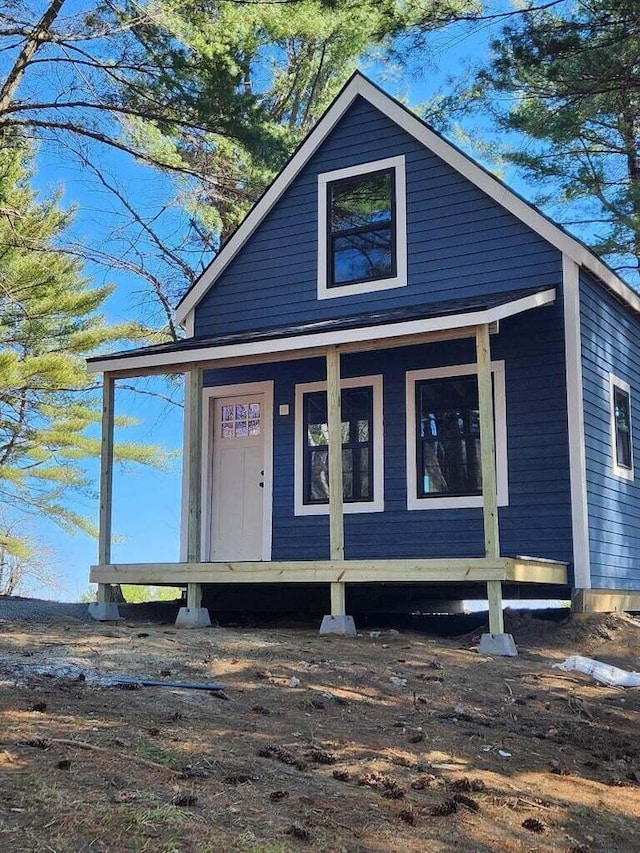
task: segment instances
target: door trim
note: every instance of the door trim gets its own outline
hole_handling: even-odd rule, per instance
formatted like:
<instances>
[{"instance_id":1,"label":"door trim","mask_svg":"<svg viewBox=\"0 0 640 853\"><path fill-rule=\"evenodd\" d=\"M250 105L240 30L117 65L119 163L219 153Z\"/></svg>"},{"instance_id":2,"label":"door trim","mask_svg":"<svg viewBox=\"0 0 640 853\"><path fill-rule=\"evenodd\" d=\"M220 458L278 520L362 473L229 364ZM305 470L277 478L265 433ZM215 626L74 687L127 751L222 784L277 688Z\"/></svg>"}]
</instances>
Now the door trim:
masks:
<instances>
[{"instance_id":1,"label":"door trim","mask_svg":"<svg viewBox=\"0 0 640 853\"><path fill-rule=\"evenodd\" d=\"M202 447L203 447L201 541L203 561L210 561L211 547L212 506L213 444L212 420L214 413L215 399L260 393L264 396L264 440L263 444L264 454L263 464L264 476L262 543L262 561L271 561L272 543L273 466L273 381L257 382L203 387L203 424Z\"/></svg>"}]
</instances>

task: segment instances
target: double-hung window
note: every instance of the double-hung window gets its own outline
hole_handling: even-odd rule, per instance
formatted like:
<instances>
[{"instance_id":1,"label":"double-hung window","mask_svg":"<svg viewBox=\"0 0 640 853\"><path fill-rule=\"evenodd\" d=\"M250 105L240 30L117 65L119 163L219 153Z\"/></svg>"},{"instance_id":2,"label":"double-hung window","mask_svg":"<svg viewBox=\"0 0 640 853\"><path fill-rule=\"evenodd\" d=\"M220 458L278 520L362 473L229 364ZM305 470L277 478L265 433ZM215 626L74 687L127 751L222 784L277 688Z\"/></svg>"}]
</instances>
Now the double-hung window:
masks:
<instances>
[{"instance_id":1,"label":"double-hung window","mask_svg":"<svg viewBox=\"0 0 640 853\"><path fill-rule=\"evenodd\" d=\"M419 509L482 506L481 445L477 372L475 364L458 366L408 372L407 377L407 465L408 509ZM498 504L507 504L507 465L504 363L495 361L492 365Z\"/></svg>"},{"instance_id":2,"label":"double-hung window","mask_svg":"<svg viewBox=\"0 0 640 853\"><path fill-rule=\"evenodd\" d=\"M440 379L427 379L416 382L417 478L417 497L476 495L482 494L479 409L477 375L457 377L444 377Z\"/></svg>"},{"instance_id":3,"label":"double-hung window","mask_svg":"<svg viewBox=\"0 0 640 853\"><path fill-rule=\"evenodd\" d=\"M634 479L631 410L631 397L629 384L610 373L610 407L611 437L613 461L613 472L615 476L630 480Z\"/></svg>"},{"instance_id":4,"label":"double-hung window","mask_svg":"<svg viewBox=\"0 0 640 853\"><path fill-rule=\"evenodd\" d=\"M341 415L343 498L345 512L368 512L382 510L382 447L383 443L382 426L381 376L343 380L341 392ZM298 515L328 513L329 496L328 431L326 383L312 383L296 387L296 461L295 508Z\"/></svg>"},{"instance_id":5,"label":"double-hung window","mask_svg":"<svg viewBox=\"0 0 640 853\"><path fill-rule=\"evenodd\" d=\"M318 177L318 260L318 297L325 298L366 292L406 285L406 213L404 157L400 156L323 174Z\"/></svg>"},{"instance_id":6,"label":"double-hung window","mask_svg":"<svg viewBox=\"0 0 640 853\"><path fill-rule=\"evenodd\" d=\"M327 188L327 214L328 288L388 278L395 275L396 265L394 184L395 180L395 169L386 169L330 182Z\"/></svg>"}]
</instances>

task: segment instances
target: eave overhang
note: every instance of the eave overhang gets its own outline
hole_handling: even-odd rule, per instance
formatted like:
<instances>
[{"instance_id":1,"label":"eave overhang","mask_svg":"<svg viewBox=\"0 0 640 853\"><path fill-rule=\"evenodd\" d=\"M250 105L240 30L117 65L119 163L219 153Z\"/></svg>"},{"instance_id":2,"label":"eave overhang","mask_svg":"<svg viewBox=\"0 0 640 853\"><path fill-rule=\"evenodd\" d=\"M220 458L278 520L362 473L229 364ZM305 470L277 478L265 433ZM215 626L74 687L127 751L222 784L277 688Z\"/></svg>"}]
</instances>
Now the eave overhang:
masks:
<instances>
[{"instance_id":1,"label":"eave overhang","mask_svg":"<svg viewBox=\"0 0 640 853\"><path fill-rule=\"evenodd\" d=\"M194 365L215 367L225 365L309 357L322 354L328 346L336 346L346 352L410 344L429 334L458 337L471 336L475 327L486 324L494 325L507 318L532 309L551 305L556 299L556 289L545 287L432 304L428 306L362 315L291 327L203 339L189 338L180 342L151 346L92 358L87 361L89 372L128 375L184 372Z\"/></svg>"}]
</instances>

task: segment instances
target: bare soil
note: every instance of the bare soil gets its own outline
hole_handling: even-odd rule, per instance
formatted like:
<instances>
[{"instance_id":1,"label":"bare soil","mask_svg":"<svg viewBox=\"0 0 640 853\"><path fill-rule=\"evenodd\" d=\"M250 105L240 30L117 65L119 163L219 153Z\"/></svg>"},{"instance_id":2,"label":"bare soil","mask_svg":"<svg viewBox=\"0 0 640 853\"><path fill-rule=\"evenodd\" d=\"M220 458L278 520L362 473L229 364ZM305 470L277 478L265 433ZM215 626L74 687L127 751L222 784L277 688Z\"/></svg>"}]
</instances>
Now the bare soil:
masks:
<instances>
[{"instance_id":1,"label":"bare soil","mask_svg":"<svg viewBox=\"0 0 640 853\"><path fill-rule=\"evenodd\" d=\"M307 629L217 629L189 632L155 624L84 625L0 623L0 852L107 851L282 853L305 850L344 853L523 853L533 851L572 853L637 853L640 849L640 689L608 689L583 676L550 668L571 654L583 654L632 670L640 668L640 622L625 616L593 616L580 623L552 624L527 616L512 616L509 624L521 649L518 659L489 659L478 654L474 636L448 641L410 632L364 632L357 639L323 638ZM123 690L108 684L113 675L170 681L223 682L224 693L156 687Z\"/></svg>"}]
</instances>

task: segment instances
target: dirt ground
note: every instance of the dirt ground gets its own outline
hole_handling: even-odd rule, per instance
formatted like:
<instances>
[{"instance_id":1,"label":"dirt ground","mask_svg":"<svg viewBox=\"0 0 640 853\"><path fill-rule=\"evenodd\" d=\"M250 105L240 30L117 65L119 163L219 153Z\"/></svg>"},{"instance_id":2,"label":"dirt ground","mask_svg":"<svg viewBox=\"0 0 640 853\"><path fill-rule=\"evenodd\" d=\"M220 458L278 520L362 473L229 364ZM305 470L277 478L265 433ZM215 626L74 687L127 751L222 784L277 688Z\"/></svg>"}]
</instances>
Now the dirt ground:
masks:
<instances>
[{"instance_id":1,"label":"dirt ground","mask_svg":"<svg viewBox=\"0 0 640 853\"><path fill-rule=\"evenodd\" d=\"M491 659L478 655L475 636L443 641L413 632L365 631L356 639L322 638L308 629L215 629L189 632L155 624L112 625L0 623L0 850L12 853L106 851L282 853L304 850L343 853L521 853L533 851L572 853L637 853L640 849L640 689L603 688L588 677L551 668L570 654L584 654L631 670L640 669L640 622L624 616L594 616L581 623L552 624L524 615L509 619L521 653L517 659ZM117 688L108 681L115 675L166 681L222 682L225 693L159 687Z\"/></svg>"}]
</instances>

